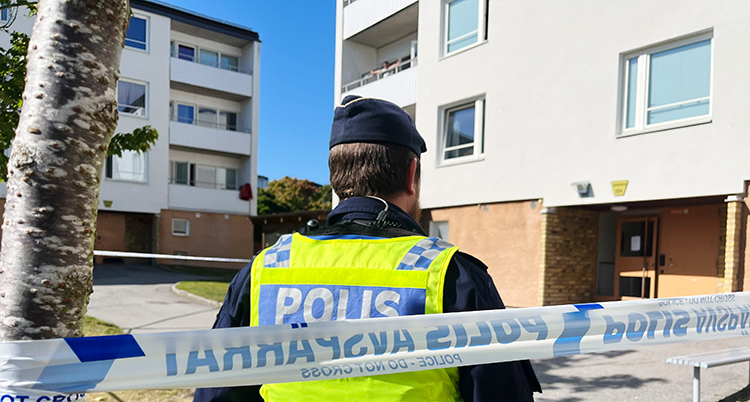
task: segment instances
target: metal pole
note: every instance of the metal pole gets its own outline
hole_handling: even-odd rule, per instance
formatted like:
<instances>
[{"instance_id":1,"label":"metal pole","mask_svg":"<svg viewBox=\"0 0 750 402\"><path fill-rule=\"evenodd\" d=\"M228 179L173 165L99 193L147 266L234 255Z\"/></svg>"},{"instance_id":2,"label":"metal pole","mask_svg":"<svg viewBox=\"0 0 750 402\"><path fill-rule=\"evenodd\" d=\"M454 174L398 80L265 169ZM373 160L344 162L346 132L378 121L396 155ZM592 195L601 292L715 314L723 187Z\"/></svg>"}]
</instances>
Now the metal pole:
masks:
<instances>
[{"instance_id":1,"label":"metal pole","mask_svg":"<svg viewBox=\"0 0 750 402\"><path fill-rule=\"evenodd\" d=\"M699 365L694 367L693 380L693 402L700 402L700 369Z\"/></svg>"}]
</instances>

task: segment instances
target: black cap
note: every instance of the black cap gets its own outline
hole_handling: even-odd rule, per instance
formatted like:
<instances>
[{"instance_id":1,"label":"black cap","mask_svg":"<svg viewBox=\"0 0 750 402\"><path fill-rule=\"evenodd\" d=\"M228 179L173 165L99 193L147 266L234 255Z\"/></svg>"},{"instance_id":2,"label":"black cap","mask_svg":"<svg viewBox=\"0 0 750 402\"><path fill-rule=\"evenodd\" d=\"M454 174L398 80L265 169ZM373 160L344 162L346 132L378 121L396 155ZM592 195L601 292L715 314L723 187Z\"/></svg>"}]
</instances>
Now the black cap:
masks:
<instances>
[{"instance_id":1,"label":"black cap","mask_svg":"<svg viewBox=\"0 0 750 402\"><path fill-rule=\"evenodd\" d=\"M347 143L361 143L392 144L408 148L419 157L421 153L426 152L425 141L417 131L413 119L402 108L391 102L380 99L362 97L354 95L349 95L343 100L341 105L335 108L330 140L329 149L337 145Z\"/></svg>"}]
</instances>

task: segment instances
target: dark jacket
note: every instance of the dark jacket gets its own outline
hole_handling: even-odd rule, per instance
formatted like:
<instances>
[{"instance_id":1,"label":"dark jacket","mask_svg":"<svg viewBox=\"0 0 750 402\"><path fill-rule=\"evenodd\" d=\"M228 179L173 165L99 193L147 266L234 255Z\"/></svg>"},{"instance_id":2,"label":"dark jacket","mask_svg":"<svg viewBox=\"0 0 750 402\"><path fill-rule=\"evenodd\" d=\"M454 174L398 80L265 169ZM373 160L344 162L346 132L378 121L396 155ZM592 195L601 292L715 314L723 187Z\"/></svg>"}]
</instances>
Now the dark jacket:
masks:
<instances>
[{"instance_id":1,"label":"dark jacket","mask_svg":"<svg viewBox=\"0 0 750 402\"><path fill-rule=\"evenodd\" d=\"M459 389L464 402L507 401L533 401L532 392L541 392L541 387L528 360L512 362L459 367ZM453 257L447 270L444 287L444 313L505 308L485 265L477 259L459 251ZM393 237L410 233L426 236L422 228L410 216L391 203L384 225L372 225L385 205L376 199L356 197L342 201L328 217L328 231L346 232L352 230L364 230L378 233L384 237ZM214 324L214 328L250 326L250 263L237 274L230 285L223 305ZM262 401L259 392L260 386L197 389L194 402Z\"/></svg>"}]
</instances>

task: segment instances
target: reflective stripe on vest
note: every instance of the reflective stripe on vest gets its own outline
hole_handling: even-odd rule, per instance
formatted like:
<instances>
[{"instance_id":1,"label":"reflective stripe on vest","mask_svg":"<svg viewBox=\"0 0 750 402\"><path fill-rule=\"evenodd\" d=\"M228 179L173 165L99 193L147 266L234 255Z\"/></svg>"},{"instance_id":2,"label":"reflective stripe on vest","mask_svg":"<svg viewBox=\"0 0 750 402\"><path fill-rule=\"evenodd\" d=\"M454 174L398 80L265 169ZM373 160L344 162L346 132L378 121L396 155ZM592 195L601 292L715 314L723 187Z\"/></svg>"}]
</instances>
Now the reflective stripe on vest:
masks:
<instances>
[{"instance_id":1,"label":"reflective stripe on vest","mask_svg":"<svg viewBox=\"0 0 750 402\"><path fill-rule=\"evenodd\" d=\"M296 234L282 236L275 245L263 251L253 262L251 284L251 325L267 325L420 314L441 313L443 306L443 282L449 261L458 248L438 238L415 236L392 238L374 238L370 236L344 235L315 238ZM441 400L450 401L461 400L458 391L458 369L452 368L397 374L296 383L264 385L261 392L265 399L274 401L323 400L335 396L335 400Z\"/></svg>"}]
</instances>

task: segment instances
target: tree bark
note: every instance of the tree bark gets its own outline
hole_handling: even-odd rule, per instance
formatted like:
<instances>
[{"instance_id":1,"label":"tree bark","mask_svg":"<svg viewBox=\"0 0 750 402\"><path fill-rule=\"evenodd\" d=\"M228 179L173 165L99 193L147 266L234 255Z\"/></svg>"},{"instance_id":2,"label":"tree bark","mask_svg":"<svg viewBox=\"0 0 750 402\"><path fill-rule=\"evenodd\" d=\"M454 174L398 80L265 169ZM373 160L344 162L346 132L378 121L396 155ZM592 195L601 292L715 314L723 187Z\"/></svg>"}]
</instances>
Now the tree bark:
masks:
<instances>
[{"instance_id":1,"label":"tree bark","mask_svg":"<svg viewBox=\"0 0 750 402\"><path fill-rule=\"evenodd\" d=\"M26 82L20 119L10 157L0 262L0 340L38 339L80 336L87 303L92 290L93 250L101 172L107 149L118 120L116 94L119 63L130 13L128 0L41 0L38 5L38 13L29 46Z\"/></svg>"}]
</instances>

